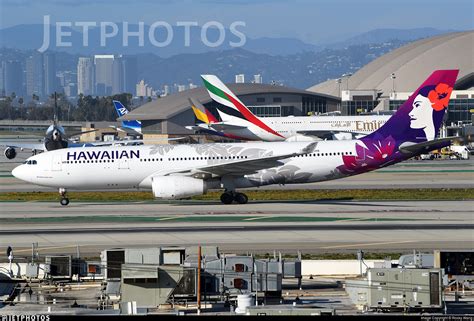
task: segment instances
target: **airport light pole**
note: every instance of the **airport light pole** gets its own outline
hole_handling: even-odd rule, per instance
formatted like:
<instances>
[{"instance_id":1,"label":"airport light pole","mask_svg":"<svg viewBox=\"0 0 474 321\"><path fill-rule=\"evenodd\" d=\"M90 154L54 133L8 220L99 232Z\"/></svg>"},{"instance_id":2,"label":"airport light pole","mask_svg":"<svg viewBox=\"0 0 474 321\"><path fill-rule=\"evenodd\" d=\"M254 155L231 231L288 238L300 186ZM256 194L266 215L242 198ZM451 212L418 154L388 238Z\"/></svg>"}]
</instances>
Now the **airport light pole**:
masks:
<instances>
[{"instance_id":1,"label":"airport light pole","mask_svg":"<svg viewBox=\"0 0 474 321\"><path fill-rule=\"evenodd\" d=\"M396 77L395 73L391 73L391 76L390 76L392 80L392 92L394 96L394 100L395 98L395 81Z\"/></svg>"},{"instance_id":2,"label":"airport light pole","mask_svg":"<svg viewBox=\"0 0 474 321\"><path fill-rule=\"evenodd\" d=\"M258 278L257 269L257 265L254 257L254 266L255 282L255 306L258 306Z\"/></svg>"},{"instance_id":3,"label":"airport light pole","mask_svg":"<svg viewBox=\"0 0 474 321\"><path fill-rule=\"evenodd\" d=\"M343 79L339 78L335 80L337 81L336 82L338 85L338 97L341 97L341 84L342 80Z\"/></svg>"},{"instance_id":4,"label":"airport light pole","mask_svg":"<svg viewBox=\"0 0 474 321\"><path fill-rule=\"evenodd\" d=\"M363 254L364 254L362 250L358 250L357 255L357 259L359 260L360 270L360 276L364 275L363 274L362 266Z\"/></svg>"},{"instance_id":5,"label":"airport light pole","mask_svg":"<svg viewBox=\"0 0 474 321\"><path fill-rule=\"evenodd\" d=\"M350 90L349 89L349 79L352 75L352 73L346 73L341 76L341 77L346 79L346 91Z\"/></svg>"},{"instance_id":6,"label":"airport light pole","mask_svg":"<svg viewBox=\"0 0 474 321\"><path fill-rule=\"evenodd\" d=\"M201 309L201 247L199 244L198 249L198 258L197 277L197 314L200 315Z\"/></svg>"}]
</instances>

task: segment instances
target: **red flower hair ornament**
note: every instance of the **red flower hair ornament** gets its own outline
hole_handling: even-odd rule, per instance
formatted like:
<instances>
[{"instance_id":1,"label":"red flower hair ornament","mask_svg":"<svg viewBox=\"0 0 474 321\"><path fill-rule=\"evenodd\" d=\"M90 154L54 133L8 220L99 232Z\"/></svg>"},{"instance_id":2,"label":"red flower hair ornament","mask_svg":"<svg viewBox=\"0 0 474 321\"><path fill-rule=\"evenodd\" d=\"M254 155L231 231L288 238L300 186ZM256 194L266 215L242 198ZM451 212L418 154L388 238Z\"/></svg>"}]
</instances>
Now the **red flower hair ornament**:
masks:
<instances>
[{"instance_id":1,"label":"red flower hair ornament","mask_svg":"<svg viewBox=\"0 0 474 321\"><path fill-rule=\"evenodd\" d=\"M440 111L447 107L449 102L450 96L452 92L453 88L448 86L447 84L441 83L434 88L436 89L431 90L428 95L428 98L432 104L433 109L437 111Z\"/></svg>"}]
</instances>

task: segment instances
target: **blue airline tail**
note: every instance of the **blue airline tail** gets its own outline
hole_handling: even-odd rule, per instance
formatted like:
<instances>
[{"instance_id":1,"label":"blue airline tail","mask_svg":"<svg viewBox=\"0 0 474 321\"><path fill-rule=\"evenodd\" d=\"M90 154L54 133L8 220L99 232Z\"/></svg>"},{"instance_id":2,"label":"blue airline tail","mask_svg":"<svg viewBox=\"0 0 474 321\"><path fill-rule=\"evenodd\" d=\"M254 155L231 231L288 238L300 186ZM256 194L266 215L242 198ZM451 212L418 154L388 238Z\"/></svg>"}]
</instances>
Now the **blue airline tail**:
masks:
<instances>
[{"instance_id":1,"label":"blue airline tail","mask_svg":"<svg viewBox=\"0 0 474 321\"><path fill-rule=\"evenodd\" d=\"M133 130L137 132L141 133L141 122L137 120L130 120L128 121L122 121L122 127L124 128ZM113 104L119 117L121 117L129 113L128 109L119 101L113 100Z\"/></svg>"}]
</instances>

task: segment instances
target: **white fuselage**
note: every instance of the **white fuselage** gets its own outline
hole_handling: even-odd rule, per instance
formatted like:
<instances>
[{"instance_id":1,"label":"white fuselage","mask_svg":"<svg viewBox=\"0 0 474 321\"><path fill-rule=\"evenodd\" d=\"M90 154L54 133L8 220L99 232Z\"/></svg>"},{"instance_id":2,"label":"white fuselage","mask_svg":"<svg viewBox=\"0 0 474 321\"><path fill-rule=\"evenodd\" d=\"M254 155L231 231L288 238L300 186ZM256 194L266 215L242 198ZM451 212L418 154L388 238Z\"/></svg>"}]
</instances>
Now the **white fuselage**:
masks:
<instances>
[{"instance_id":1,"label":"white fuselage","mask_svg":"<svg viewBox=\"0 0 474 321\"><path fill-rule=\"evenodd\" d=\"M153 177L168 175L179 175L178 172L217 164L222 164L285 154L297 153L307 146L308 142L288 142L266 143L250 143L165 145L91 147L55 150L30 157L25 163L14 169L13 175L18 178L42 186L80 190L138 188L151 189ZM342 155L355 155L356 140L348 141L319 141L311 153L281 160L282 165L264 169L245 175L232 175L233 184L236 188L277 184L307 183L335 179L345 176L335 169L343 164ZM210 188L221 188L221 177L205 177L211 184Z\"/></svg>"},{"instance_id":2,"label":"white fuselage","mask_svg":"<svg viewBox=\"0 0 474 321\"><path fill-rule=\"evenodd\" d=\"M279 135L269 132L254 124L244 119L221 113L220 114L223 119L223 124L242 126L246 128L238 128L234 129L230 127L223 132L250 140L275 141L283 141L289 139L296 138L301 141L305 140L303 136L313 139L325 133L332 134L334 138L338 140L358 138L364 136L373 132L382 126L392 115L374 115L352 116L331 116L265 117L259 117L259 119Z\"/></svg>"}]
</instances>

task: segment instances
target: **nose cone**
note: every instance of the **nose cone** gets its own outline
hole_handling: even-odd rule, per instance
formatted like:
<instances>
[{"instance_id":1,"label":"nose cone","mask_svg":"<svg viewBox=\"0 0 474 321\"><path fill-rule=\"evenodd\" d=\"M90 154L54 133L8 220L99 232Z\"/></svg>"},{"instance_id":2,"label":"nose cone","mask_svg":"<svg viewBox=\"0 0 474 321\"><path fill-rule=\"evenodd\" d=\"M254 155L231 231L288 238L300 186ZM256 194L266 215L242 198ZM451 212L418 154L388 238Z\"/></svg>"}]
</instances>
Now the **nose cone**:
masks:
<instances>
[{"instance_id":1,"label":"nose cone","mask_svg":"<svg viewBox=\"0 0 474 321\"><path fill-rule=\"evenodd\" d=\"M16 167L12 170L12 175L18 179L25 181L28 181L27 176L26 170L24 165L20 165Z\"/></svg>"}]
</instances>

